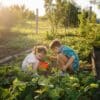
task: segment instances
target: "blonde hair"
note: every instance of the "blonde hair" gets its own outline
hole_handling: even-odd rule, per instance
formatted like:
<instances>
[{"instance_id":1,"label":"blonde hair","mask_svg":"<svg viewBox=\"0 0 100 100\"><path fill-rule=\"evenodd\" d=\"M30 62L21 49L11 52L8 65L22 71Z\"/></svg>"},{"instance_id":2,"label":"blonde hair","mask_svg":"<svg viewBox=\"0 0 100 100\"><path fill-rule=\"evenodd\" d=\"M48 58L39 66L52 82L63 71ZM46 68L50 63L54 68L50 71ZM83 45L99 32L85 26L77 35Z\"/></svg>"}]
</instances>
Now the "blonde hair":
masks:
<instances>
[{"instance_id":1,"label":"blonde hair","mask_svg":"<svg viewBox=\"0 0 100 100\"><path fill-rule=\"evenodd\" d=\"M46 46L35 46L34 49L35 54L38 53L42 53L46 54L47 53L47 49Z\"/></svg>"}]
</instances>

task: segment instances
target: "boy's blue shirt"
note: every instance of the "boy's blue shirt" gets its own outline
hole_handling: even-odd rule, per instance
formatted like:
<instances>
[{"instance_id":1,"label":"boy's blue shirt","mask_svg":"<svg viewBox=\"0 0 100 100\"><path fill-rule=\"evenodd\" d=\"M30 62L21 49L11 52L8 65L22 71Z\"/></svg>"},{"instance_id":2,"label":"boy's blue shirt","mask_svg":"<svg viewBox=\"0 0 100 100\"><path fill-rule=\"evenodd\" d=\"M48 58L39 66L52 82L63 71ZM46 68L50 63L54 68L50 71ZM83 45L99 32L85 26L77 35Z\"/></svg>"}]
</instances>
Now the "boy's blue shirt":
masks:
<instances>
[{"instance_id":1,"label":"boy's blue shirt","mask_svg":"<svg viewBox=\"0 0 100 100\"><path fill-rule=\"evenodd\" d=\"M69 58L72 57L74 58L74 61L72 66L74 71L78 70L79 64L79 57L78 56L73 49L67 46L61 45L63 46L61 46L59 51Z\"/></svg>"}]
</instances>

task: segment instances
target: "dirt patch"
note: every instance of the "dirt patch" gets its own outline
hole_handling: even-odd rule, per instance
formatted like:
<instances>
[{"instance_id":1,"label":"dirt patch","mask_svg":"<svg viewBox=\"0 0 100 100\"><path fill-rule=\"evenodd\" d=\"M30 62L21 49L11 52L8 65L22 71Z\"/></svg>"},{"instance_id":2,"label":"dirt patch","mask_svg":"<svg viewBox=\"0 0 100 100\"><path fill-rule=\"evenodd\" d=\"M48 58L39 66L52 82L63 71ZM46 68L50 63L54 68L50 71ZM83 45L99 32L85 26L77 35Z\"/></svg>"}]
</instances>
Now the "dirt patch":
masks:
<instances>
[{"instance_id":1,"label":"dirt patch","mask_svg":"<svg viewBox=\"0 0 100 100\"><path fill-rule=\"evenodd\" d=\"M100 81L100 47L94 47L95 60L95 64L97 75L97 79L99 79Z\"/></svg>"},{"instance_id":2,"label":"dirt patch","mask_svg":"<svg viewBox=\"0 0 100 100\"><path fill-rule=\"evenodd\" d=\"M11 48L8 48L4 46L0 46L0 59L2 59L8 56L13 55L29 49L29 48L25 48L25 49L17 49L17 50ZM31 47L30 47L31 48Z\"/></svg>"}]
</instances>

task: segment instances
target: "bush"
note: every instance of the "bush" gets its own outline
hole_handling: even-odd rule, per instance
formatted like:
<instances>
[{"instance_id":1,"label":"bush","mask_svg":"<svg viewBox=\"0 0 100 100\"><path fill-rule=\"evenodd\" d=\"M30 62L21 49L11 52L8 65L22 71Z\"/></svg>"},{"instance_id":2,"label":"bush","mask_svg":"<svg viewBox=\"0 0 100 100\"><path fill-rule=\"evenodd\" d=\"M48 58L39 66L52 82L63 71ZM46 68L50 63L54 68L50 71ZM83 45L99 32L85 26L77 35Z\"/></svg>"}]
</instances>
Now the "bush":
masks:
<instances>
[{"instance_id":1,"label":"bush","mask_svg":"<svg viewBox=\"0 0 100 100\"><path fill-rule=\"evenodd\" d=\"M84 100L82 99L88 100L92 98L99 100L99 96L97 91L100 87L100 82L95 80L95 79L91 73L87 72L79 72L75 74L71 75L70 75L67 73L62 76L59 70L54 68L50 71L52 71L52 75L44 76L45 75L38 76L32 75L22 72L18 66L8 67L5 66L4 68L0 68L1 71L0 72L1 77L0 77L1 82L0 85L0 99L3 100L15 100L13 99L19 100L23 100L21 99L28 100L46 100L44 99L53 100L62 100L63 97L63 100ZM1 80L1 79L5 79L9 81L8 82ZM97 95L95 97L95 91Z\"/></svg>"}]
</instances>

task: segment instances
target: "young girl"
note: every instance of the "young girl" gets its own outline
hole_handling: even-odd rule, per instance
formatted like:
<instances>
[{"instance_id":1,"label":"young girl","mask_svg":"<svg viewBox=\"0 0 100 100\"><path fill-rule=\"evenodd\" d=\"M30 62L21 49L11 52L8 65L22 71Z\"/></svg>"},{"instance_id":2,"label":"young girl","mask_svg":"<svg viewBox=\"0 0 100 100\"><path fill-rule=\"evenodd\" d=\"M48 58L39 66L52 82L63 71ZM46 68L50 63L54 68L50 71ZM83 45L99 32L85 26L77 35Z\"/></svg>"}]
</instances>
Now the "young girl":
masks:
<instances>
[{"instance_id":1,"label":"young girl","mask_svg":"<svg viewBox=\"0 0 100 100\"><path fill-rule=\"evenodd\" d=\"M46 49L46 47L42 46L37 46L31 53L27 55L22 63L22 70L24 71L28 71L28 69L34 70L34 72L37 72L37 68L38 70L40 60L42 60L45 56L47 52Z\"/></svg>"},{"instance_id":2,"label":"young girl","mask_svg":"<svg viewBox=\"0 0 100 100\"><path fill-rule=\"evenodd\" d=\"M56 39L52 41L50 45L50 49L51 47L52 51L55 51L53 52L57 54L57 60L61 70L64 71L69 70L73 72L77 71L79 66L79 60L78 56L73 49L72 49L67 46L62 45L59 40Z\"/></svg>"}]
</instances>

